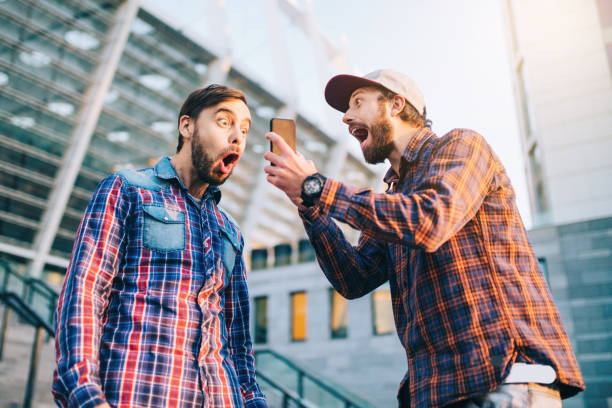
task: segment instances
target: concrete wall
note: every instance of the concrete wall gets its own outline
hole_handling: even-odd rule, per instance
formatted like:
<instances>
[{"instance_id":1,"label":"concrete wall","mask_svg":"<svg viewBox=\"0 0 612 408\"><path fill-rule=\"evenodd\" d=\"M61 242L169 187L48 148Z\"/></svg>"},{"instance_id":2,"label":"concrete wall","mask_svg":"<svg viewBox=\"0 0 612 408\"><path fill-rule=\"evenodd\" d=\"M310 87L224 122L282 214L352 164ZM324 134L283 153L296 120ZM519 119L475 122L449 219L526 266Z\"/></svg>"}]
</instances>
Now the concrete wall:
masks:
<instances>
[{"instance_id":1,"label":"concrete wall","mask_svg":"<svg viewBox=\"0 0 612 408\"><path fill-rule=\"evenodd\" d=\"M284 355L302 362L308 367L342 385L359 395L381 407L397 406L396 397L399 384L407 368L405 353L395 332L385 335L374 335L372 327L372 299L370 294L359 299L348 301L348 337L341 339L332 339L330 331L330 285L316 263L311 262L264 270L256 270L248 273L250 299L260 296L268 296L268 342L255 347L268 347ZM291 311L290 294L297 291L306 291L308 299L307 341L293 342L290 335ZM255 311L253 306L251 312L251 323L253 324Z\"/></svg>"},{"instance_id":2,"label":"concrete wall","mask_svg":"<svg viewBox=\"0 0 612 408\"><path fill-rule=\"evenodd\" d=\"M534 133L542 150L544 175L548 193L552 224L561 224L603 217L612 216L612 159L612 79L596 0L513 0L519 52L525 64L527 96L535 125Z\"/></svg>"},{"instance_id":3,"label":"concrete wall","mask_svg":"<svg viewBox=\"0 0 612 408\"><path fill-rule=\"evenodd\" d=\"M550 287L571 340L587 386L587 391L565 402L563 407L612 407L612 218L604 218L589 221L535 229L528 233L537 256L545 260L547 268Z\"/></svg>"}]
</instances>

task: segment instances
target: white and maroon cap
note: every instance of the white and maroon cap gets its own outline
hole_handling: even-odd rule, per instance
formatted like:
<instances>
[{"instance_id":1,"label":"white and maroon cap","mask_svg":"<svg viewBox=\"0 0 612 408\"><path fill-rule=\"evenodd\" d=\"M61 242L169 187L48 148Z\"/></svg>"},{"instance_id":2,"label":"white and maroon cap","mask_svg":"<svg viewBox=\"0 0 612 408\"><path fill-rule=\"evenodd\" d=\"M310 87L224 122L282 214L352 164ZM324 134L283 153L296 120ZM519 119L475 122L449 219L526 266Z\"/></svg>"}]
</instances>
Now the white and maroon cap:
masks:
<instances>
[{"instance_id":1,"label":"white and maroon cap","mask_svg":"<svg viewBox=\"0 0 612 408\"><path fill-rule=\"evenodd\" d=\"M404 97L422 116L425 109L425 101L422 93L414 81L408 76L394 70L388 69L383 69L374 71L362 77L358 76L342 74L332 77L328 82L325 89L325 98L329 105L338 111L345 112L348 110L350 97L355 90L362 87L373 86L377 86L385 88Z\"/></svg>"}]
</instances>

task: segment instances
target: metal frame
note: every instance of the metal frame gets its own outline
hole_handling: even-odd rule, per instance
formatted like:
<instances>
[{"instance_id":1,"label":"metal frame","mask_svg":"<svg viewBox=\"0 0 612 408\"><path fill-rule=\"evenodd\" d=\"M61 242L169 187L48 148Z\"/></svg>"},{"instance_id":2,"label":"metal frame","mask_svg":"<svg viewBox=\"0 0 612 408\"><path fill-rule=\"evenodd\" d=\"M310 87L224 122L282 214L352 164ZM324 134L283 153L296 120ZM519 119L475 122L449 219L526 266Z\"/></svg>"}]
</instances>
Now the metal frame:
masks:
<instances>
[{"instance_id":1,"label":"metal frame","mask_svg":"<svg viewBox=\"0 0 612 408\"><path fill-rule=\"evenodd\" d=\"M128 0L116 9L114 24L110 30L105 42L106 46L100 58L90 86L86 93L78 116L77 123L72 133L70 144L64 155L61 166L55 178L55 184L48 201L48 205L41 221L42 228L38 232L33 245L35 256L29 267L29 276L40 277L50 250L56 235L75 181L80 169L103 106L104 97L109 89L129 35L131 25L137 13L140 0Z\"/></svg>"}]
</instances>

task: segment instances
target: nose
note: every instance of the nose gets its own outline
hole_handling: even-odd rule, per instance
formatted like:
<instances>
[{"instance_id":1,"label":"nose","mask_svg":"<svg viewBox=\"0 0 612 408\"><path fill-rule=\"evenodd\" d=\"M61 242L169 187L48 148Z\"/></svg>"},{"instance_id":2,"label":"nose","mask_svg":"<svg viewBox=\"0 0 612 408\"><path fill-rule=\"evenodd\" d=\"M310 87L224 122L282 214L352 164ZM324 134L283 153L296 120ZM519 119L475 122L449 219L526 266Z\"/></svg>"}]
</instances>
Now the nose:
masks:
<instances>
[{"instance_id":1,"label":"nose","mask_svg":"<svg viewBox=\"0 0 612 408\"><path fill-rule=\"evenodd\" d=\"M245 137L242 132L241 128L239 126L235 126L230 133L230 141L229 139L230 144L236 144L240 145L244 139Z\"/></svg>"},{"instance_id":2,"label":"nose","mask_svg":"<svg viewBox=\"0 0 612 408\"><path fill-rule=\"evenodd\" d=\"M350 125L350 124L353 120L351 113L351 109L347 109L347 110L343 116L342 120L345 124Z\"/></svg>"}]
</instances>

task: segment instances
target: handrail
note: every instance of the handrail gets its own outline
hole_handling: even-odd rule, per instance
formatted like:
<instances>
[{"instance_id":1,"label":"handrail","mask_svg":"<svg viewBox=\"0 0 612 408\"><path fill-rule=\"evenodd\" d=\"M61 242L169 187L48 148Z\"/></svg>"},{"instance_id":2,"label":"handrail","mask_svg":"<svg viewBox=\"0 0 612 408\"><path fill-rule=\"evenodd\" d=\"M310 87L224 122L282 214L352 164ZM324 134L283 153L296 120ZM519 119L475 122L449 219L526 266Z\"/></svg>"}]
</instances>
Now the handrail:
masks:
<instances>
[{"instance_id":1,"label":"handrail","mask_svg":"<svg viewBox=\"0 0 612 408\"><path fill-rule=\"evenodd\" d=\"M55 335L53 328L42 318L17 294L13 292L0 293L0 299L5 305L4 318L2 324L3 337L8 323L9 313L10 309L14 310L21 318L36 328L35 332L30 359L29 370L24 399L23 408L31 408L36 382L36 377L42 341L43 329L50 337ZM4 344L4 338L2 338L2 343L0 343L0 359L2 355Z\"/></svg>"},{"instance_id":2,"label":"handrail","mask_svg":"<svg viewBox=\"0 0 612 408\"><path fill-rule=\"evenodd\" d=\"M40 279L24 276L14 271L11 267L10 263L5 259L0 259L0 268L4 269L4 277L0 285L0 294L5 293L15 293L14 291L8 292L9 280L13 277L20 281L23 286L21 297L31 303L33 299L34 293L39 294L49 301L49 320L52 321L56 306L59 296L59 292Z\"/></svg>"},{"instance_id":3,"label":"handrail","mask_svg":"<svg viewBox=\"0 0 612 408\"><path fill-rule=\"evenodd\" d=\"M31 285L34 285L38 287L39 287L39 292L41 288L43 290L40 292L44 292L50 297L58 297L59 293L45 282L41 280L33 278L29 278L28 280Z\"/></svg>"},{"instance_id":4,"label":"handrail","mask_svg":"<svg viewBox=\"0 0 612 408\"><path fill-rule=\"evenodd\" d=\"M283 394L283 408L287 407L288 402L292 401L298 404L298 408L308 408L312 406L307 400L305 400L289 389L273 380L261 372L257 372L257 376L258 380L262 380L267 383L275 389L279 391Z\"/></svg>"},{"instance_id":5,"label":"handrail","mask_svg":"<svg viewBox=\"0 0 612 408\"><path fill-rule=\"evenodd\" d=\"M311 370L288 358L270 349L259 349L254 351L255 356L263 354L269 354L283 363L298 374L298 376L304 376L310 381L340 400L344 403L346 407L369 408L374 408L373 404L359 396L347 390L343 387L334 383L330 380L322 379L320 374L315 373ZM303 386L298 383L298 393L301 395L303 391Z\"/></svg>"},{"instance_id":6,"label":"handrail","mask_svg":"<svg viewBox=\"0 0 612 408\"><path fill-rule=\"evenodd\" d=\"M42 318L27 304L23 300L23 299L13 292L8 292L6 293L0 293L0 298L8 308L10 307L17 312L19 316L33 326L43 328L49 335L53 337L55 336L55 332L52 326Z\"/></svg>"}]
</instances>

